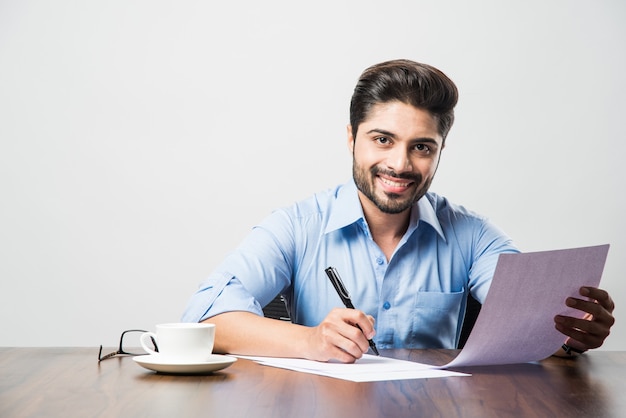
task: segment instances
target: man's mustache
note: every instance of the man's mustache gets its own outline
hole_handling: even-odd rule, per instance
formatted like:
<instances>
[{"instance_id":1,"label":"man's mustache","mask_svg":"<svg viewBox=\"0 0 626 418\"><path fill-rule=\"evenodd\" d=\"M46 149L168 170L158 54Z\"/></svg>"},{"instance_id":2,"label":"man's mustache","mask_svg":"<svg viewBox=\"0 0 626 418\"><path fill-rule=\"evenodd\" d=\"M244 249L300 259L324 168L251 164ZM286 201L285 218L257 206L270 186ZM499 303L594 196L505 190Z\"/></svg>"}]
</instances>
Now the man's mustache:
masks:
<instances>
[{"instance_id":1,"label":"man's mustache","mask_svg":"<svg viewBox=\"0 0 626 418\"><path fill-rule=\"evenodd\" d=\"M370 170L373 175L383 175L400 179L411 180L417 183L420 183L422 178L420 174L416 173L409 172L405 173L397 173L393 170L389 170L381 169L377 167L372 167Z\"/></svg>"}]
</instances>

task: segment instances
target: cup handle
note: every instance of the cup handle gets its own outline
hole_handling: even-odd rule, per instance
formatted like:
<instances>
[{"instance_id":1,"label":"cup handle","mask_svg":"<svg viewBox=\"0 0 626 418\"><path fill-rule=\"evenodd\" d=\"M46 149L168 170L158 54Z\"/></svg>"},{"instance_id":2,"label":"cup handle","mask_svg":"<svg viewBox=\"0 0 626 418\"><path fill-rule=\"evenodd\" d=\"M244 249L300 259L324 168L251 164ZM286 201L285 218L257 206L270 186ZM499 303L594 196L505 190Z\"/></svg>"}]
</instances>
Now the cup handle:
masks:
<instances>
[{"instance_id":1,"label":"cup handle","mask_svg":"<svg viewBox=\"0 0 626 418\"><path fill-rule=\"evenodd\" d=\"M152 354L158 354L158 352L157 352L151 348L150 348L148 340L149 338L153 338L156 342L156 334L152 332L144 332L140 337L140 342L142 347L147 353Z\"/></svg>"}]
</instances>

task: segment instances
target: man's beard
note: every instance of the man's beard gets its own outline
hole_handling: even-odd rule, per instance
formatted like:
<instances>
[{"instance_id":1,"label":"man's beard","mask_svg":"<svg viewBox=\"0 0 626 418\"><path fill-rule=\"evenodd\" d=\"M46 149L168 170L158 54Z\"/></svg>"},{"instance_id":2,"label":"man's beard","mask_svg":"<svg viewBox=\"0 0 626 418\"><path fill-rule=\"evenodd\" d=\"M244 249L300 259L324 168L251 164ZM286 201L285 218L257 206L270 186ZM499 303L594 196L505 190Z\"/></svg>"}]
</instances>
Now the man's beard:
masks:
<instances>
[{"instance_id":1,"label":"man's beard","mask_svg":"<svg viewBox=\"0 0 626 418\"><path fill-rule=\"evenodd\" d=\"M422 197L428 190L432 181L432 177L428 179L425 183L420 185L422 181L422 176L417 173L410 173L398 174L392 171L383 170L375 166L368 171L362 168L353 160L353 177L358 190L364 195L380 210L384 213L391 214L398 214L408 209ZM410 196L404 198L397 194L393 193L385 193L386 198L382 198L376 195L375 190L375 182L378 174L382 174L401 179L412 180L417 187Z\"/></svg>"}]
</instances>

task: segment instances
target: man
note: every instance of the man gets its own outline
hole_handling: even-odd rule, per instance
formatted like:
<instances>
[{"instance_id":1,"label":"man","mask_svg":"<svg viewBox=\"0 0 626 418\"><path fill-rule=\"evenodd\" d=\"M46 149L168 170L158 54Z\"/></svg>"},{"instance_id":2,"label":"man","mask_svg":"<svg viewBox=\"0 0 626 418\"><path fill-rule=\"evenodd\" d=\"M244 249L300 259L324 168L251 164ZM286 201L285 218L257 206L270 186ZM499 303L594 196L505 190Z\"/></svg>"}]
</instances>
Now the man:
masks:
<instances>
[{"instance_id":1,"label":"man","mask_svg":"<svg viewBox=\"0 0 626 418\"><path fill-rule=\"evenodd\" d=\"M396 60L372 66L361 75L351 100L350 123L347 129L348 146L353 156L353 181L313 196L288 208L276 211L253 230L240 246L209 277L192 298L182 320L216 323L215 351L220 352L354 362L369 350L368 339L373 339L379 348L455 348L458 342L468 294L484 302L499 254L518 252L510 239L486 219L428 190L437 169L447 134L453 123L458 94L456 86L444 73L430 66L406 60ZM568 298L566 304L587 313L585 319L558 316L554 319L556 328L568 338L567 343L577 352L599 347L608 335L613 322L613 301L605 291L595 288L582 288L581 299ZM279 293L284 294L293 323L263 318L261 309ZM337 269L357 309L345 309L324 270L331 265Z\"/></svg>"}]
</instances>

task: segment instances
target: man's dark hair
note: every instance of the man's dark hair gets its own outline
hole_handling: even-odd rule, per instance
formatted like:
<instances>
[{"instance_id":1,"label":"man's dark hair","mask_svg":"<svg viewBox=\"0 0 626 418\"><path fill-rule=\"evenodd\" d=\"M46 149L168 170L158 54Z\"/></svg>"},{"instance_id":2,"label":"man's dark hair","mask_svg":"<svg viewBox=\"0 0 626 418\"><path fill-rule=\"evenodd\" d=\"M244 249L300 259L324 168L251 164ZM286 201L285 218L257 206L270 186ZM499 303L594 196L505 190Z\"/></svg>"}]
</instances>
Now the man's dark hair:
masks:
<instances>
[{"instance_id":1,"label":"man's dark hair","mask_svg":"<svg viewBox=\"0 0 626 418\"><path fill-rule=\"evenodd\" d=\"M439 133L444 141L454 121L454 108L458 100L458 91L456 85L443 72L432 66L403 59L388 61L374 65L366 69L361 75L353 93L350 108L350 121L353 137L356 138L358 127L367 117L373 106L379 103L398 101L428 111L436 120Z\"/></svg>"}]
</instances>

